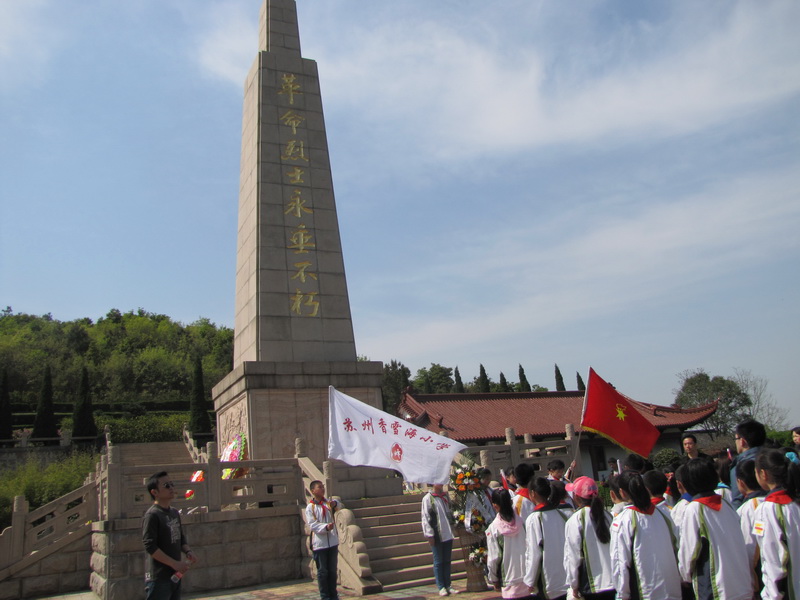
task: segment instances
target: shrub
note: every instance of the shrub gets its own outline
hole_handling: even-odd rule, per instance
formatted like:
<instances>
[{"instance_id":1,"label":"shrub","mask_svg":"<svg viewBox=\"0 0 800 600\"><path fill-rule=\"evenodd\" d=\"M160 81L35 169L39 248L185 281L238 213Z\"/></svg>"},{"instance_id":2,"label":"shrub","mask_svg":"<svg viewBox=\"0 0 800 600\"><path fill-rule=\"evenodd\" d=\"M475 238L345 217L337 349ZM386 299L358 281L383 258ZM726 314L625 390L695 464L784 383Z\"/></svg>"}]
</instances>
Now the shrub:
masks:
<instances>
[{"instance_id":1,"label":"shrub","mask_svg":"<svg viewBox=\"0 0 800 600\"><path fill-rule=\"evenodd\" d=\"M14 496L24 495L29 504L29 509L34 510L82 486L87 475L94 471L97 458L93 453L76 451L64 458L44 466L38 458L31 457L22 465L13 470L5 471L0 479L0 530L11 525Z\"/></svg>"},{"instance_id":2,"label":"shrub","mask_svg":"<svg viewBox=\"0 0 800 600\"><path fill-rule=\"evenodd\" d=\"M189 413L179 413L170 415L164 415L150 414L125 418L111 418L103 415L97 418L99 428L102 429L109 424L111 441L115 444L128 443L141 443L171 441L181 441L183 425L189 420Z\"/></svg>"},{"instance_id":3,"label":"shrub","mask_svg":"<svg viewBox=\"0 0 800 600\"><path fill-rule=\"evenodd\" d=\"M653 455L651 459L655 468L657 469L661 469L681 460L681 455L675 450L671 448L664 448Z\"/></svg>"}]
</instances>

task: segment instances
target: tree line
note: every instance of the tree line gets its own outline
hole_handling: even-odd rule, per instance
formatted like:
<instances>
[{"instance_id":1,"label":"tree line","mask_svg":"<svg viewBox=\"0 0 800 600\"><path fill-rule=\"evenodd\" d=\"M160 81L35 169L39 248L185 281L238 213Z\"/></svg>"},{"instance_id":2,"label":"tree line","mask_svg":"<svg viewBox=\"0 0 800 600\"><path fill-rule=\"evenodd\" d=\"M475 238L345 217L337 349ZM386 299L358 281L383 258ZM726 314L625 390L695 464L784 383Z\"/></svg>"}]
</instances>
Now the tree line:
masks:
<instances>
[{"instance_id":1,"label":"tree line","mask_svg":"<svg viewBox=\"0 0 800 600\"><path fill-rule=\"evenodd\" d=\"M65 322L54 319L50 314L39 316L15 312L8 306L0 315L0 429L0 439L9 439L5 435L11 428L30 427L40 418L40 405L49 403L57 426L60 419L67 416L75 418L84 413L75 410L89 402L91 412L135 416L150 411L176 412L189 410L192 398L208 400L208 391L232 369L233 329L217 326L204 317L186 326L165 316L140 309L124 313L114 308L96 322L88 318ZM54 423L48 422L44 425L50 433Z\"/></svg>"}]
</instances>

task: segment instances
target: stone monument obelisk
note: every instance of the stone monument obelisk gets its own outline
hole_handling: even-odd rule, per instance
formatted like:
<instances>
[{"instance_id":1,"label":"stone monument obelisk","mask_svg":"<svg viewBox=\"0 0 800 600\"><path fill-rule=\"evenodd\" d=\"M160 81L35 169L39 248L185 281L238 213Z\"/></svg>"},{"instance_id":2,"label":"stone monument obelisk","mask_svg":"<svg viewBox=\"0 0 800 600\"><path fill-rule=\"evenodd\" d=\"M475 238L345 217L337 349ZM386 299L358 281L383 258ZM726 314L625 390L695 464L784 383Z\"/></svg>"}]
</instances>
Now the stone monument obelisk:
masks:
<instances>
[{"instance_id":1,"label":"stone monument obelisk","mask_svg":"<svg viewBox=\"0 0 800 600\"><path fill-rule=\"evenodd\" d=\"M329 384L373 406L381 407L381 362L357 361L316 62L301 57L296 5L294 0L265 0L260 13L259 52L245 80L244 92L237 255L234 356L233 371L213 388L218 442L222 448L238 433L247 434L252 459L289 457L294 455L294 438L304 438L309 456L317 462L324 458L327 441L328 391Z\"/></svg>"}]
</instances>

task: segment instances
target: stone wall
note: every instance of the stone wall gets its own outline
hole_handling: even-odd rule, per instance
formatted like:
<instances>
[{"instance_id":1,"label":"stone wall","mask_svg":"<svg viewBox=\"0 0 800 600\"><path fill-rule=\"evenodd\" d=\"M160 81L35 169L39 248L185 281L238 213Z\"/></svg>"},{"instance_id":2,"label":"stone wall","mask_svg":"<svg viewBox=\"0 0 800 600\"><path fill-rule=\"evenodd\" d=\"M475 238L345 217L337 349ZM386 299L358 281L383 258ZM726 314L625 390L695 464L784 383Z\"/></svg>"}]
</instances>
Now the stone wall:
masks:
<instances>
[{"instance_id":1,"label":"stone wall","mask_svg":"<svg viewBox=\"0 0 800 600\"><path fill-rule=\"evenodd\" d=\"M182 587L184 592L200 592L242 587L301 578L301 564L303 560L303 526L299 508L295 506L280 507L207 513L184 516L182 520L188 541L198 558L198 564L185 575ZM91 589L102 600L126 600L142 596L145 563L141 537L141 519L123 519L115 521L94 523L92 532Z\"/></svg>"},{"instance_id":2,"label":"stone wall","mask_svg":"<svg viewBox=\"0 0 800 600\"><path fill-rule=\"evenodd\" d=\"M18 565L15 573L0 583L0 600L15 600L69 593L88 589L91 572L90 564L91 550L90 536L81 532L76 532L64 540L60 540L34 555L29 556Z\"/></svg>"}]
</instances>

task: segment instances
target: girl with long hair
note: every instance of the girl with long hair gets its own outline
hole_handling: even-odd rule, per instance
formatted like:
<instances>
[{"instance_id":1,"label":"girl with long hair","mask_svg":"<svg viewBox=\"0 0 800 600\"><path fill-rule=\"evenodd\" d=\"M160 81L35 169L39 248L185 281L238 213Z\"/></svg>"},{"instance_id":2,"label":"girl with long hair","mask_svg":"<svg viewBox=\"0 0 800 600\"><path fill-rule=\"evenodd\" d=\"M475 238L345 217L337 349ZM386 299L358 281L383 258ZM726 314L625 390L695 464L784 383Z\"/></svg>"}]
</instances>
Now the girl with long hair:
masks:
<instances>
[{"instance_id":1,"label":"girl with long hair","mask_svg":"<svg viewBox=\"0 0 800 600\"><path fill-rule=\"evenodd\" d=\"M605 510L595 481L588 477L579 477L567 489L571 493L577 509L567 522L565 528L565 567L568 585L574 598L584 597L590 600L613 600L615 593L613 588L610 546L610 526L612 519L609 513Z\"/></svg>"},{"instance_id":2,"label":"girl with long hair","mask_svg":"<svg viewBox=\"0 0 800 600\"><path fill-rule=\"evenodd\" d=\"M790 461L781 451L773 449L761 449L755 460L755 470L757 481L768 493L756 510L753 532L757 539L760 551L763 583L762 600L771 600L797 598L800 591L800 501L800 466Z\"/></svg>"},{"instance_id":3,"label":"girl with long hair","mask_svg":"<svg viewBox=\"0 0 800 600\"><path fill-rule=\"evenodd\" d=\"M639 473L629 471L622 474L619 479L620 494L623 500L630 502L612 522L611 551L613 570L613 578L618 600L681 600L681 583L676 556L677 548L677 538L668 517L655 509L650 500L650 495Z\"/></svg>"},{"instance_id":4,"label":"girl with long hair","mask_svg":"<svg viewBox=\"0 0 800 600\"><path fill-rule=\"evenodd\" d=\"M525 535L524 522L516 513L513 508L509 491L501 488L492 491L492 505L497 515L486 531L488 580L498 591L502 590L502 597L510 599L525 598L529 596L529 591L523 580L525 568Z\"/></svg>"}]
</instances>

